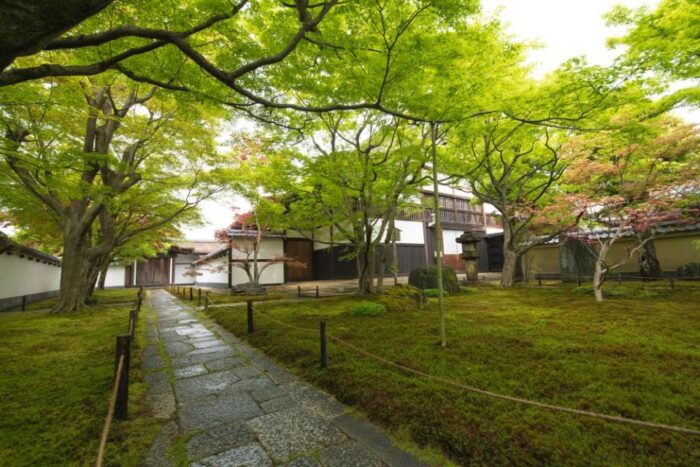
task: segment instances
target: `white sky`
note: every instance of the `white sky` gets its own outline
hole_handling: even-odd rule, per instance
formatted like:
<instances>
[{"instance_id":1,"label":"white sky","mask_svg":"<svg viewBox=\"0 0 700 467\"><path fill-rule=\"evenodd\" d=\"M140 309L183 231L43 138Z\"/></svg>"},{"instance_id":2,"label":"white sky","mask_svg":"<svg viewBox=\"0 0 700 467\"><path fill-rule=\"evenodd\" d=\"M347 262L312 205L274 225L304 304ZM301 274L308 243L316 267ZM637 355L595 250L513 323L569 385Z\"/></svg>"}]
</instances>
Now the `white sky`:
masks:
<instances>
[{"instance_id":1,"label":"white sky","mask_svg":"<svg viewBox=\"0 0 700 467\"><path fill-rule=\"evenodd\" d=\"M622 4L631 8L646 6L653 9L660 0L482 0L482 6L488 14L500 8L502 21L508 25L508 30L522 40L538 40L543 47L530 53L529 61L536 65L536 74L540 75L554 69L568 58L585 55L591 64L609 65L617 53L606 48L606 41L608 37L620 35L625 29L607 27L602 16L613 8L617 4Z\"/></svg>"}]
</instances>

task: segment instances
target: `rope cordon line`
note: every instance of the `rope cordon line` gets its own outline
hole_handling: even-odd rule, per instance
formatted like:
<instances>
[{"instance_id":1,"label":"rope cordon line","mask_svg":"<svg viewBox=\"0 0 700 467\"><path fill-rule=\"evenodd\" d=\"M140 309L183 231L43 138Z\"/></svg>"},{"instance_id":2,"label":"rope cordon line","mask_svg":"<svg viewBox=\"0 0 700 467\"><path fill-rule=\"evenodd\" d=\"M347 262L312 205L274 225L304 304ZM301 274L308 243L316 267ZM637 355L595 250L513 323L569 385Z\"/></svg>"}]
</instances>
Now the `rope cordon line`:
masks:
<instances>
[{"instance_id":1,"label":"rope cordon line","mask_svg":"<svg viewBox=\"0 0 700 467\"><path fill-rule=\"evenodd\" d=\"M634 425L694 435L700 435L700 430L618 416L561 406L493 392L434 375L397 363L356 346L349 342L329 334L328 338L333 341L367 357L371 358L391 367L467 391L493 398L514 402L535 407L614 422ZM307 332L318 332L314 329L296 326L273 318L268 314L256 309L262 315L272 321L289 328Z\"/></svg>"},{"instance_id":2,"label":"rope cordon line","mask_svg":"<svg viewBox=\"0 0 700 467\"><path fill-rule=\"evenodd\" d=\"M102 432L96 463L96 467L102 467L105 447L115 409L117 394L125 359L125 355L123 353L119 358L112 395L109 404L108 412Z\"/></svg>"}]
</instances>

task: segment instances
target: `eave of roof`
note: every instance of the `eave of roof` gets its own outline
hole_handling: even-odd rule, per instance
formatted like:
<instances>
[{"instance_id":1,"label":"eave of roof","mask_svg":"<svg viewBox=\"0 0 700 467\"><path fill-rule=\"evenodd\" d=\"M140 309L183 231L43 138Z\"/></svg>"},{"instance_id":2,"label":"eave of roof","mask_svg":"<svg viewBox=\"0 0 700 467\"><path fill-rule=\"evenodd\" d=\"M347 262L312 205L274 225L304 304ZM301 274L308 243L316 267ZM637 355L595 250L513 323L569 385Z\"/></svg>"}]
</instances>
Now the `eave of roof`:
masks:
<instances>
[{"instance_id":1,"label":"eave of roof","mask_svg":"<svg viewBox=\"0 0 700 467\"><path fill-rule=\"evenodd\" d=\"M12 240L4 234L0 232L0 253L14 254L30 257L38 261L58 266L62 265L60 259L56 257L27 246L22 245Z\"/></svg>"}]
</instances>

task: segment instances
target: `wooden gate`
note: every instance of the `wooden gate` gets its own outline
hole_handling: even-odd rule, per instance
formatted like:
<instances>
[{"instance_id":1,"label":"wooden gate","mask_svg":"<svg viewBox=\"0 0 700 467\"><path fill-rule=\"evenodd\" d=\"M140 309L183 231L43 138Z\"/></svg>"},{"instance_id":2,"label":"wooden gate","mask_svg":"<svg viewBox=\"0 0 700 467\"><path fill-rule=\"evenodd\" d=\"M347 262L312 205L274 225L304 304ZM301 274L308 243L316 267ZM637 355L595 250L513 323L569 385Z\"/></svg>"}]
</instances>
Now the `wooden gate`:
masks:
<instances>
[{"instance_id":1,"label":"wooden gate","mask_svg":"<svg viewBox=\"0 0 700 467\"><path fill-rule=\"evenodd\" d=\"M170 282L170 257L155 257L143 262L138 263L137 265L135 286L155 287L160 286L167 286Z\"/></svg>"},{"instance_id":2,"label":"wooden gate","mask_svg":"<svg viewBox=\"0 0 700 467\"><path fill-rule=\"evenodd\" d=\"M305 239L285 239L284 244L284 250L285 256L295 261L295 265L285 262L285 282L290 282L312 280L313 278L312 264L313 258L313 243Z\"/></svg>"}]
</instances>

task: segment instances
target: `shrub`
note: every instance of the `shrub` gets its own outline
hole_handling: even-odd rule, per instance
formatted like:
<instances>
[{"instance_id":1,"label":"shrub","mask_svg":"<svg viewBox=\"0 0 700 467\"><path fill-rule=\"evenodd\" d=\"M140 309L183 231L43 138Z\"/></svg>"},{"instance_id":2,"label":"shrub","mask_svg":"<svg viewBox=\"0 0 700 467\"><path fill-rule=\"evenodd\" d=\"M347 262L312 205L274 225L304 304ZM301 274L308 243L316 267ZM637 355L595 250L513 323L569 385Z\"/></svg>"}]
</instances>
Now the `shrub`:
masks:
<instances>
[{"instance_id":1,"label":"shrub","mask_svg":"<svg viewBox=\"0 0 700 467\"><path fill-rule=\"evenodd\" d=\"M353 305L349 308L348 313L352 316L357 316L374 317L381 316L386 314L387 310L385 306L379 303L367 302L360 302Z\"/></svg>"},{"instance_id":2,"label":"shrub","mask_svg":"<svg viewBox=\"0 0 700 467\"><path fill-rule=\"evenodd\" d=\"M700 277L700 263L690 263L685 265L678 268L677 271L679 277Z\"/></svg>"},{"instance_id":3,"label":"shrub","mask_svg":"<svg viewBox=\"0 0 700 467\"><path fill-rule=\"evenodd\" d=\"M377 303L384 305L389 312L416 311L421 308L421 304L425 302L425 294L419 289L410 285L398 285L388 289L377 299Z\"/></svg>"},{"instance_id":4,"label":"shrub","mask_svg":"<svg viewBox=\"0 0 700 467\"><path fill-rule=\"evenodd\" d=\"M424 293L427 297L438 297L439 295L439 290L437 289L426 289L425 288ZM443 291L443 297L446 297L450 295L448 291L444 290Z\"/></svg>"},{"instance_id":5,"label":"shrub","mask_svg":"<svg viewBox=\"0 0 700 467\"><path fill-rule=\"evenodd\" d=\"M474 293L478 292L478 289L474 287L462 286L460 286L459 291L460 289L460 293L467 294Z\"/></svg>"},{"instance_id":6,"label":"shrub","mask_svg":"<svg viewBox=\"0 0 700 467\"><path fill-rule=\"evenodd\" d=\"M434 266L422 266L411 271L409 278L409 284L423 290L430 289L435 289L438 287L437 280L437 268ZM452 268L443 266L443 286L444 290L451 294L455 294L459 292L459 284L456 273Z\"/></svg>"}]
</instances>

